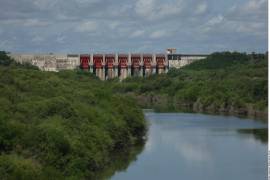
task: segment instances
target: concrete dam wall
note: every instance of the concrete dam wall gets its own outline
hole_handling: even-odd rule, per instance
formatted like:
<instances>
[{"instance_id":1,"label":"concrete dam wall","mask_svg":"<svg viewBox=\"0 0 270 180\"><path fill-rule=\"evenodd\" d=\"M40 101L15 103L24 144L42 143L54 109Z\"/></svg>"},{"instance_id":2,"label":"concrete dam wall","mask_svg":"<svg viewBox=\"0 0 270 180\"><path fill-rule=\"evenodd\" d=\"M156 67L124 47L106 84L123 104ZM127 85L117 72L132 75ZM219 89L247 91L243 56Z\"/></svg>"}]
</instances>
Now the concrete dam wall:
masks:
<instances>
[{"instance_id":1,"label":"concrete dam wall","mask_svg":"<svg viewBox=\"0 0 270 180\"><path fill-rule=\"evenodd\" d=\"M166 73L171 68L180 68L193 62L198 60L205 59L208 55L182 54L134 54L130 53L128 54L10 54L10 57L14 59L16 62L23 63L29 63L37 67L41 70L46 71L53 71L70 70L80 68L86 71L93 73L97 76L102 80L111 79L117 77L122 80L130 76L149 76L152 74L157 74Z\"/></svg>"}]
</instances>

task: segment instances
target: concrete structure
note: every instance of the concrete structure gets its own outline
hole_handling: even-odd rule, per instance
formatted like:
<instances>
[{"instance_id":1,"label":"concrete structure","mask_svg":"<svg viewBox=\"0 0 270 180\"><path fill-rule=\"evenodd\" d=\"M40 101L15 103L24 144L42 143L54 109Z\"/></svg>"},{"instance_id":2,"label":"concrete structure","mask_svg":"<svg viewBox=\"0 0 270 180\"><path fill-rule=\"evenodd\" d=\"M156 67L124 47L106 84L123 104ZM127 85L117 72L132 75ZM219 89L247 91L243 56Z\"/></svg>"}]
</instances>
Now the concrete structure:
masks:
<instances>
[{"instance_id":1,"label":"concrete structure","mask_svg":"<svg viewBox=\"0 0 270 180\"><path fill-rule=\"evenodd\" d=\"M171 68L180 68L193 62L199 60L203 59L207 57L207 55L177 54L169 52L169 54L130 54L132 53L126 54L123 53L117 54L66 54L68 55L62 54L10 54L11 57L16 61L20 63L29 63L38 67L42 70L47 71L51 71L70 70L78 68L93 73L101 79L103 80L110 79L117 77L122 80L130 76L149 76L154 74L158 74L165 73ZM172 49L172 52L175 52L175 49Z\"/></svg>"},{"instance_id":2,"label":"concrete structure","mask_svg":"<svg viewBox=\"0 0 270 180\"><path fill-rule=\"evenodd\" d=\"M170 54L166 55L168 56L168 61L169 65L168 63L169 68L177 68L177 69L192 63L199 60L205 59L207 56L208 55L196 54Z\"/></svg>"},{"instance_id":3,"label":"concrete structure","mask_svg":"<svg viewBox=\"0 0 270 180\"><path fill-rule=\"evenodd\" d=\"M67 57L67 63L68 61L67 69L71 69L70 70L74 69L75 66L75 68L80 66L80 60L79 55L75 54L68 54Z\"/></svg>"},{"instance_id":4,"label":"concrete structure","mask_svg":"<svg viewBox=\"0 0 270 180\"><path fill-rule=\"evenodd\" d=\"M167 50L167 54L176 54L176 49L174 48L168 48Z\"/></svg>"},{"instance_id":5,"label":"concrete structure","mask_svg":"<svg viewBox=\"0 0 270 180\"><path fill-rule=\"evenodd\" d=\"M116 59L114 54L106 54L105 57L105 77L108 79L113 79L113 78L118 76L114 74L116 73L115 72L117 68L114 67L118 65L115 65L115 59Z\"/></svg>"}]
</instances>

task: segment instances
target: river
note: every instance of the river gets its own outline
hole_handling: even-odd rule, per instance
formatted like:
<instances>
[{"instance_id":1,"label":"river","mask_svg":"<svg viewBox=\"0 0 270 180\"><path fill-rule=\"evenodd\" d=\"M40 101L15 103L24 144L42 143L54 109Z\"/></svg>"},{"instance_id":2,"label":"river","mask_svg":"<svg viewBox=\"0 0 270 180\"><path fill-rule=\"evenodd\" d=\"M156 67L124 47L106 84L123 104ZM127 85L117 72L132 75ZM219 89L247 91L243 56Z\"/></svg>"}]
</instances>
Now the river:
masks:
<instances>
[{"instance_id":1,"label":"river","mask_svg":"<svg viewBox=\"0 0 270 180\"><path fill-rule=\"evenodd\" d=\"M148 112L144 114L149 124L148 138L144 148L134 161L132 161L126 169L115 173L111 178L113 180L177 180L181 179L186 180L252 180L263 180L267 179L267 140L266 131L267 125L256 121L227 116L217 116L197 114L181 113L154 113Z\"/></svg>"}]
</instances>

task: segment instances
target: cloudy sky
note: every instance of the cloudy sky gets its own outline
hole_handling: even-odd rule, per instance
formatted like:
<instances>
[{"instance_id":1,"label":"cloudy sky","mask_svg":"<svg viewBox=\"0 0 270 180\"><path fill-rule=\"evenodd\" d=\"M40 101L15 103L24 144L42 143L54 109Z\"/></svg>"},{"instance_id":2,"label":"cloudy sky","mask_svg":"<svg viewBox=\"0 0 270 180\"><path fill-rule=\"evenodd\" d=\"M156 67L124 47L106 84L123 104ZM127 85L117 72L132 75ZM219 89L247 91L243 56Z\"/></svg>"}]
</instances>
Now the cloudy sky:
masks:
<instances>
[{"instance_id":1,"label":"cloudy sky","mask_svg":"<svg viewBox=\"0 0 270 180\"><path fill-rule=\"evenodd\" d=\"M267 0L0 0L0 50L5 50L13 52L60 52L65 53L102 52L164 52L166 48L171 47L177 48L178 53L209 53L215 51L233 50L250 52L254 51L259 52L265 52L267 49L267 8L268 4Z\"/></svg>"}]
</instances>

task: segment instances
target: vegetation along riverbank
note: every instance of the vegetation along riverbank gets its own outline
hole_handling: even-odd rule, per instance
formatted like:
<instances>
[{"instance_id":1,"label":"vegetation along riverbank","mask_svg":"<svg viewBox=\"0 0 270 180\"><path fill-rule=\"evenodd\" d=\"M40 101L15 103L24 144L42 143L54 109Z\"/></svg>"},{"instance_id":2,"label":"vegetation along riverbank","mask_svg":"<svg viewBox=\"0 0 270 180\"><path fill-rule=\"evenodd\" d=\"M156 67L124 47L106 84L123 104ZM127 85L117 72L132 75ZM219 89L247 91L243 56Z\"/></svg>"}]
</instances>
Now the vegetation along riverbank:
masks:
<instances>
[{"instance_id":1,"label":"vegetation along riverbank","mask_svg":"<svg viewBox=\"0 0 270 180\"><path fill-rule=\"evenodd\" d=\"M127 151L132 146L142 141L146 131L146 124L142 111L136 104L132 98L126 98L127 95L113 94L106 84L93 77L88 73L81 72L65 71L57 73L51 72L43 72L30 65L20 65L15 63L7 57L5 53L1 51L0 62L0 166L1 179L68 179L95 179L98 173L108 167L115 158L114 155L116 151Z\"/></svg>"},{"instance_id":2,"label":"vegetation along riverbank","mask_svg":"<svg viewBox=\"0 0 270 180\"><path fill-rule=\"evenodd\" d=\"M202 113L227 114L245 116L267 120L267 104L268 88L268 62L267 55L263 54L254 54L248 55L244 53L232 52L212 53L207 59L195 62L181 69L171 69L167 74L159 75L155 75L148 78L130 78L123 81L123 83L116 83L112 82L114 92L126 93L135 98L142 108L153 108L157 111L167 112L169 111L204 112Z\"/></svg>"}]
</instances>

